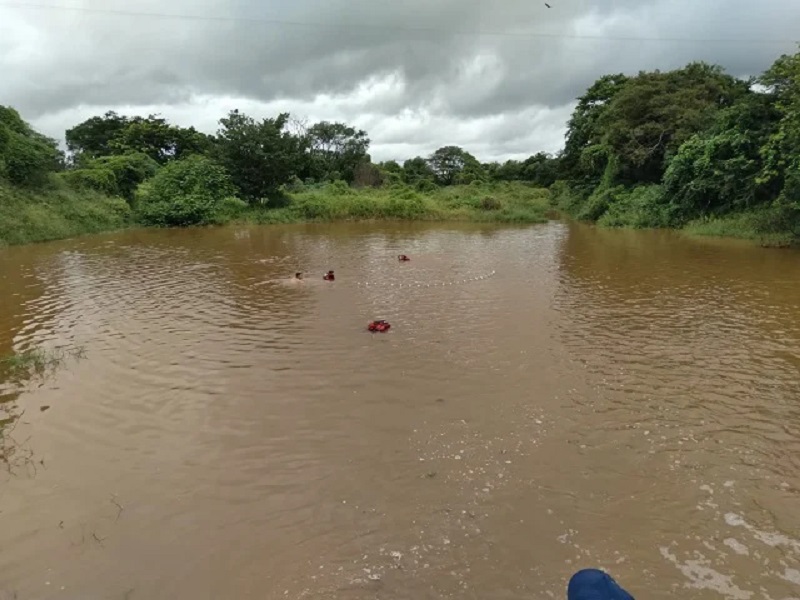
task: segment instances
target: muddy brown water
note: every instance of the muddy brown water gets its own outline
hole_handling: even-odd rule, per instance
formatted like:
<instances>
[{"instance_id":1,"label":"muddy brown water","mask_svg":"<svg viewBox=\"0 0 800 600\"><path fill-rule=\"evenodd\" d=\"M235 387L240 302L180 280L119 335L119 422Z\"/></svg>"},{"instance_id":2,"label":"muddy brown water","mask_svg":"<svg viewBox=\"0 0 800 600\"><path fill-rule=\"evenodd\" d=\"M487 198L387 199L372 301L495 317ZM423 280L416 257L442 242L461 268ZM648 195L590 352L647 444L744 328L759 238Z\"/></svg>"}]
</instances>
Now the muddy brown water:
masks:
<instances>
[{"instance_id":1,"label":"muddy brown water","mask_svg":"<svg viewBox=\"0 0 800 600\"><path fill-rule=\"evenodd\" d=\"M692 241L666 233L605 231L555 223L527 228L418 225L333 225L175 231L137 231L0 250L0 355L40 348L84 349L46 374L2 379L3 412L23 413L4 443L18 446L0 480L0 598L197 599L201 598L498 599L563 598L567 578L581 566L605 567L638 598L777 599L800 598L800 254L733 243ZM364 326L375 317L393 323L388 334L368 334ZM304 285L285 282L298 269L309 274ZM332 284L320 280L328 268L338 275ZM398 253L409 253L412 262L398 264Z\"/></svg>"}]
</instances>

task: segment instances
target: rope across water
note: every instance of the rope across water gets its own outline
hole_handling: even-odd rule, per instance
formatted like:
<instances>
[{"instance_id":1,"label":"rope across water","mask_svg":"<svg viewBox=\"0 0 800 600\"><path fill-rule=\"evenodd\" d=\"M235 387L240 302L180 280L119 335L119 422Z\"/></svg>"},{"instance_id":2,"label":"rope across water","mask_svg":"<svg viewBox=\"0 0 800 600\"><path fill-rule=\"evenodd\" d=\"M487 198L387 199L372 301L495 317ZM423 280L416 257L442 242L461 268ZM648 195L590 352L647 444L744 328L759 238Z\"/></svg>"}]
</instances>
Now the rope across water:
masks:
<instances>
[{"instance_id":1,"label":"rope across water","mask_svg":"<svg viewBox=\"0 0 800 600\"><path fill-rule=\"evenodd\" d=\"M440 287L452 285L460 285L487 279L495 275L496 271L492 270L491 272L481 275L457 280L447 281L423 282L418 281L408 282L356 282L356 285L360 287L390 287L401 288L405 287L412 288L421 288Z\"/></svg>"}]
</instances>

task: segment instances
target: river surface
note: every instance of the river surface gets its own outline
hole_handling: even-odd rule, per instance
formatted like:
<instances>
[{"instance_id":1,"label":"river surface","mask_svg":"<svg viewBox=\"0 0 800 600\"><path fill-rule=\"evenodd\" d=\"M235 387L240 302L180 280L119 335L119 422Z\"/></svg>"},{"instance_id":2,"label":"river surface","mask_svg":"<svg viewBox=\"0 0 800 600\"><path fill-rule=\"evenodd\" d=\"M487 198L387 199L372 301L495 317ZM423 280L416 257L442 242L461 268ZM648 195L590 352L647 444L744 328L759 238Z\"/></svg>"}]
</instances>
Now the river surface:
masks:
<instances>
[{"instance_id":1,"label":"river surface","mask_svg":"<svg viewBox=\"0 0 800 600\"><path fill-rule=\"evenodd\" d=\"M0 376L4 412L21 415L3 441L8 463L0 474L0 599L485 599L508 600L563 598L567 578L580 567L595 566L608 570L638 598L765 600L800 598L800 254L726 242L693 241L668 233L606 231L556 223L524 228L384 224L136 231L0 250L0 355L43 348L64 358L46 372ZM365 325L376 317L391 321L390 333L369 334ZM309 274L303 285L286 281L298 269ZM328 268L337 272L333 284L320 279Z\"/></svg>"}]
</instances>

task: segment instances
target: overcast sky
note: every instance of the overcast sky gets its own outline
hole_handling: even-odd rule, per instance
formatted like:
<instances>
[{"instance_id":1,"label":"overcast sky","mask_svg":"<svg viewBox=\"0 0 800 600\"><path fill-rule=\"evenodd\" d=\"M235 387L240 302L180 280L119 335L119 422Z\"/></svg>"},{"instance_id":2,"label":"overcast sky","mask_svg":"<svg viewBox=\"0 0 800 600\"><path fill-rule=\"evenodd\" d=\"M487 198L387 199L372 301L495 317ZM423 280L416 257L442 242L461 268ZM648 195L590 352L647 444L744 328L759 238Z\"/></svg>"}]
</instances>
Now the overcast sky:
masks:
<instances>
[{"instance_id":1,"label":"overcast sky","mask_svg":"<svg viewBox=\"0 0 800 600\"><path fill-rule=\"evenodd\" d=\"M484 161L525 157L538 151L554 152L562 147L565 125L576 97L598 77L606 73L675 68L695 59L718 63L736 75L758 74L782 53L794 52L800 36L800 0L547 0L551 9L541 0L459 0L0 0L0 103L13 106L40 131L60 139L65 129L89 117L112 109L127 114L159 113L173 122L214 133L219 118L234 107L259 118L287 111L309 120L341 120L368 130L374 160L425 155L444 145L461 145Z\"/></svg>"}]
</instances>

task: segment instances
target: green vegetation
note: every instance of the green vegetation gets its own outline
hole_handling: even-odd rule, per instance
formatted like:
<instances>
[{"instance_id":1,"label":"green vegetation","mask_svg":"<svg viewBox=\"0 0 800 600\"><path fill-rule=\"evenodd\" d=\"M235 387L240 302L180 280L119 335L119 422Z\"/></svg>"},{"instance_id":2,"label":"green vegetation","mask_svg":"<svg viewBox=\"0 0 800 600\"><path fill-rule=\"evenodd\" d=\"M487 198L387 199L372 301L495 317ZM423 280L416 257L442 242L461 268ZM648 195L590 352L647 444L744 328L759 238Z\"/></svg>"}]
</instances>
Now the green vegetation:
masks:
<instances>
[{"instance_id":1,"label":"green vegetation","mask_svg":"<svg viewBox=\"0 0 800 600\"><path fill-rule=\"evenodd\" d=\"M22 244L70 237L118 229L128 226L131 222L132 211L124 199L111 197L89 190L74 190L55 178L43 187L33 189L15 186L0 181L0 246L11 244Z\"/></svg>"},{"instance_id":2,"label":"green vegetation","mask_svg":"<svg viewBox=\"0 0 800 600\"><path fill-rule=\"evenodd\" d=\"M79 360L85 358L85 350L82 346L74 348L47 350L40 348L35 348L0 358L0 366L9 370L12 376L30 375L44 376L64 366L69 359Z\"/></svg>"},{"instance_id":3,"label":"green vegetation","mask_svg":"<svg viewBox=\"0 0 800 600\"><path fill-rule=\"evenodd\" d=\"M322 122L306 126L286 113L259 120L235 110L220 120L215 136L171 124L158 116L123 116L112 112L93 117L66 131L67 154L61 152L55 141L35 132L12 108L0 107L0 244L36 241L139 224L151 226L210 225L242 220L271 223L349 219L464 220L503 222L540 222L550 209L606 227L681 228L692 234L736 236L775 246L800 242L800 54L782 56L761 77L742 81L709 64L693 63L673 71L607 75L597 80L578 101L568 125L564 150L556 157L540 153L521 161L483 163L460 146L443 146L429 156L377 163L371 161L367 133L343 123Z\"/></svg>"},{"instance_id":4,"label":"green vegetation","mask_svg":"<svg viewBox=\"0 0 800 600\"><path fill-rule=\"evenodd\" d=\"M369 159L367 133L342 123L321 122L308 126L292 120L289 114L258 120L234 110L220 120L220 129L214 137L173 125L158 116L129 117L110 112L84 121L66 132L67 154L59 152L56 142L37 134L13 109L0 107L0 244L15 244L60 238L136 225L167 227L222 224L234 221L273 223L308 221L393 219L416 220L466 220L515 223L538 223L547 219L549 193L543 188L555 182L556 159L541 153L521 162L482 164L464 149L446 145L429 156L410 159L402 166L393 161L376 164Z\"/></svg>"},{"instance_id":5,"label":"green vegetation","mask_svg":"<svg viewBox=\"0 0 800 600\"><path fill-rule=\"evenodd\" d=\"M538 223L546 221L549 208L549 194L547 190L519 183L475 184L439 188L435 186L431 192L421 192L404 185L378 188L352 188L341 182L319 186L306 186L301 184L288 192L281 207L249 211L245 218L260 223L287 223L309 221L369 220L454 220L505 223Z\"/></svg>"},{"instance_id":6,"label":"green vegetation","mask_svg":"<svg viewBox=\"0 0 800 600\"><path fill-rule=\"evenodd\" d=\"M141 185L137 192L135 205L138 218L143 224L159 226L178 226L226 222L241 213L248 205L234 197L236 190L226 170L206 157L199 155L195 155L172 163L164 167L150 180Z\"/></svg>"},{"instance_id":7,"label":"green vegetation","mask_svg":"<svg viewBox=\"0 0 800 600\"><path fill-rule=\"evenodd\" d=\"M558 181L553 188L553 202L560 210L577 219L612 227L662 227L683 228L692 235L719 235L755 240L767 245L787 245L800 242L800 53L781 57L758 79L743 81L727 75L718 67L695 63L671 72L641 73L632 78L621 74L602 77L581 97L569 123L566 143L559 165Z\"/></svg>"}]
</instances>

